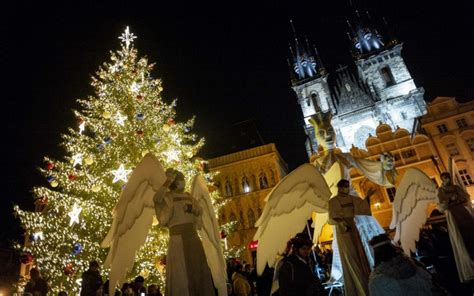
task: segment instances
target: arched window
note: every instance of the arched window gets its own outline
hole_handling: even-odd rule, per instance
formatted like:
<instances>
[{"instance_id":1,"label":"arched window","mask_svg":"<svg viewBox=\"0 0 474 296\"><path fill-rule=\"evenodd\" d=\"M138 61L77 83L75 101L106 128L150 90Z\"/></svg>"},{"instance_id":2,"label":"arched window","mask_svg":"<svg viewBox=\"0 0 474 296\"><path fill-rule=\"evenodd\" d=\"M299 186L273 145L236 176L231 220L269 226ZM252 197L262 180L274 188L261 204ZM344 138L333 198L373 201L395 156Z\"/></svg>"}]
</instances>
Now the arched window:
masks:
<instances>
[{"instance_id":1,"label":"arched window","mask_svg":"<svg viewBox=\"0 0 474 296\"><path fill-rule=\"evenodd\" d=\"M250 229L251 228L255 227L255 215L252 209L249 209L249 210L247 214L249 225Z\"/></svg>"},{"instance_id":2,"label":"arched window","mask_svg":"<svg viewBox=\"0 0 474 296\"><path fill-rule=\"evenodd\" d=\"M259 184L261 189L267 188L269 187L268 185L268 181L266 176L264 172L262 172L261 174L260 172L259 179Z\"/></svg>"},{"instance_id":3,"label":"arched window","mask_svg":"<svg viewBox=\"0 0 474 296\"><path fill-rule=\"evenodd\" d=\"M276 184L275 173L272 169L270 172L271 184L274 185Z\"/></svg>"},{"instance_id":4,"label":"arched window","mask_svg":"<svg viewBox=\"0 0 474 296\"><path fill-rule=\"evenodd\" d=\"M229 219L229 222L237 221L237 226L238 224L238 222L236 216L234 212L231 212Z\"/></svg>"},{"instance_id":5,"label":"arched window","mask_svg":"<svg viewBox=\"0 0 474 296\"><path fill-rule=\"evenodd\" d=\"M239 216L239 224L241 225L239 225L241 229L244 229L245 228L244 217L243 213L244 212L240 211Z\"/></svg>"},{"instance_id":6,"label":"arched window","mask_svg":"<svg viewBox=\"0 0 474 296\"><path fill-rule=\"evenodd\" d=\"M395 81L391 71L389 67L387 65L380 70L382 77L383 78L385 82L387 87L395 84Z\"/></svg>"},{"instance_id":7,"label":"arched window","mask_svg":"<svg viewBox=\"0 0 474 296\"><path fill-rule=\"evenodd\" d=\"M244 192L246 193L250 192L250 186L248 178L245 175L242 179L242 187Z\"/></svg>"},{"instance_id":8,"label":"arched window","mask_svg":"<svg viewBox=\"0 0 474 296\"><path fill-rule=\"evenodd\" d=\"M233 194L232 186L229 180L226 180L225 187L225 196L228 197L232 196Z\"/></svg>"}]
</instances>

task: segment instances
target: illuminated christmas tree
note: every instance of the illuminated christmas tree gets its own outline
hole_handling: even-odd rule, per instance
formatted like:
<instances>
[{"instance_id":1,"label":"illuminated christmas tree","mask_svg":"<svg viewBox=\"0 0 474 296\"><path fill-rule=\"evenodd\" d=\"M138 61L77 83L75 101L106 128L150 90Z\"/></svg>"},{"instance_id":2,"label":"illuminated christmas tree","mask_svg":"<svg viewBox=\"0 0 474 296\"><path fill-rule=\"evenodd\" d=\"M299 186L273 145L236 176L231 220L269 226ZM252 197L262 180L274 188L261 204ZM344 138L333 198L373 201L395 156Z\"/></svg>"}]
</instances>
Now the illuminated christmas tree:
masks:
<instances>
[{"instance_id":1,"label":"illuminated christmas tree","mask_svg":"<svg viewBox=\"0 0 474 296\"><path fill-rule=\"evenodd\" d=\"M65 290L72 293L78 293L81 273L87 269L89 261L96 260L103 263L107 251L99 246L109 229L112 218L111 214L129 174L148 152L154 153L165 167L173 167L184 173L189 179L198 173L202 173L210 180L210 175L202 172L203 162L195 156L205 142L190 132L193 125L193 119L183 123L175 122L175 100L170 105L162 99L162 81L152 78L150 73L154 66L144 58L139 58L133 44L134 35L127 30L120 38L122 42L121 50L111 53L111 61L103 65L92 79L95 95L79 101L83 109L74 112L77 117L77 125L64 135L62 144L66 151L63 159L45 158L45 168L40 170L50 184L46 187L33 188L36 203L41 205L40 211L32 212L24 211L15 206L15 210L30 241L24 246L20 246L26 254L31 254L36 265L41 269L44 278L48 278L54 292ZM140 274L146 278L147 282L163 283L166 251L168 238L166 230L155 225L149 235L145 246L138 252L134 269L129 275L129 280Z\"/></svg>"}]
</instances>

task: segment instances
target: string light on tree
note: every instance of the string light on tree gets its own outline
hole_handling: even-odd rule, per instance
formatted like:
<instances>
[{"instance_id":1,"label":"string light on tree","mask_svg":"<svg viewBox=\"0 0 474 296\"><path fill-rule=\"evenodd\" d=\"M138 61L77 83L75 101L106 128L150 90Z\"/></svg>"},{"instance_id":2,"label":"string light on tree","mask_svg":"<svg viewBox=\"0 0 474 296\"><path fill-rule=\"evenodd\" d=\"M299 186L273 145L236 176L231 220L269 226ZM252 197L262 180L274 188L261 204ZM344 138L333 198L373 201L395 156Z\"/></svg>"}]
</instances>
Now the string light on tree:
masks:
<instances>
[{"instance_id":1,"label":"string light on tree","mask_svg":"<svg viewBox=\"0 0 474 296\"><path fill-rule=\"evenodd\" d=\"M180 152L174 149L171 149L164 152L163 153L170 162L174 161L176 162L180 160L179 153Z\"/></svg>"},{"instance_id":2,"label":"string light on tree","mask_svg":"<svg viewBox=\"0 0 474 296\"><path fill-rule=\"evenodd\" d=\"M84 132L85 128L85 121L83 120L82 119L79 125L79 134L82 134Z\"/></svg>"},{"instance_id":3,"label":"string light on tree","mask_svg":"<svg viewBox=\"0 0 474 296\"><path fill-rule=\"evenodd\" d=\"M122 163L117 170L113 170L112 173L114 176L114 178L112 182L115 183L119 181L127 182L128 176L128 174L130 174L132 170L128 169L125 169L124 165Z\"/></svg>"},{"instance_id":4,"label":"string light on tree","mask_svg":"<svg viewBox=\"0 0 474 296\"><path fill-rule=\"evenodd\" d=\"M75 223L79 223L79 214L81 213L82 209L81 207L78 207L77 203L74 203L73 209L68 213L68 215L70 218L69 226L71 226Z\"/></svg>"}]
</instances>

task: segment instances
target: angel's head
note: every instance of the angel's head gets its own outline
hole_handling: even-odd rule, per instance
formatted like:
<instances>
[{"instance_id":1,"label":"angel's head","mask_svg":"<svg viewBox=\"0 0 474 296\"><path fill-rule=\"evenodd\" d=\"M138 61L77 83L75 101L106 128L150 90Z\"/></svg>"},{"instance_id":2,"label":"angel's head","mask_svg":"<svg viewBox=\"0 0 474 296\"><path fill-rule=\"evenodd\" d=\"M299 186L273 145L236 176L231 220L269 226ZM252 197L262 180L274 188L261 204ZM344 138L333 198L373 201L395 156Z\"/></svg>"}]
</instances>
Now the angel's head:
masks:
<instances>
[{"instance_id":1,"label":"angel's head","mask_svg":"<svg viewBox=\"0 0 474 296\"><path fill-rule=\"evenodd\" d=\"M372 238L369 242L372 251L374 256L374 262L375 266L376 266L383 262L387 262L391 260L396 256L401 253L401 250L393 245L392 242L387 234L383 233Z\"/></svg>"},{"instance_id":2,"label":"angel's head","mask_svg":"<svg viewBox=\"0 0 474 296\"><path fill-rule=\"evenodd\" d=\"M333 128L331 122L332 116L330 112L319 112L311 116L310 122L313 126L315 131L315 136L318 144L322 146L324 150L333 150L336 146L336 136Z\"/></svg>"},{"instance_id":3,"label":"angel's head","mask_svg":"<svg viewBox=\"0 0 474 296\"><path fill-rule=\"evenodd\" d=\"M172 191L180 192L184 192L185 188L185 178L184 174L176 170L174 170L175 177L172 183L170 184L169 189Z\"/></svg>"},{"instance_id":4,"label":"angel's head","mask_svg":"<svg viewBox=\"0 0 474 296\"><path fill-rule=\"evenodd\" d=\"M389 171L394 169L394 161L393 156L392 154L388 152L383 152L385 153L381 154L380 159L382 163L383 168L385 171Z\"/></svg>"}]
</instances>

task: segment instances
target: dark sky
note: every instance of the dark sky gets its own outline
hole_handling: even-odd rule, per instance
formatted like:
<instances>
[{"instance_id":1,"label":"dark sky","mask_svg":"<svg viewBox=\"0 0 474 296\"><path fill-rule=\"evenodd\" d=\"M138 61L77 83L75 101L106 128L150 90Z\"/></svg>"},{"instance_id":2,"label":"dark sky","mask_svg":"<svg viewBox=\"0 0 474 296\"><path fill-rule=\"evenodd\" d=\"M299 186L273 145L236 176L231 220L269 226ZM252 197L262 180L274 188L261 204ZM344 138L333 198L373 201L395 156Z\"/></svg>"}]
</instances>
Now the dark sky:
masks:
<instances>
[{"instance_id":1,"label":"dark sky","mask_svg":"<svg viewBox=\"0 0 474 296\"><path fill-rule=\"evenodd\" d=\"M59 135L75 124L71 109L77 107L76 100L91 94L90 77L101 63L109 60L109 51L120 48L118 37L127 24L138 37L135 44L141 55L147 55L157 66L154 75L164 79L165 100L178 99L178 112L181 119L196 115L196 131L208 140L202 155L209 157L216 156L227 149L223 136L233 123L250 119L254 120L264 141L275 143L291 169L306 161L302 117L289 81L289 74L286 62L288 43L292 40L289 19L293 19L298 33L304 35L317 45L323 61L331 72L337 65L351 63L345 21L352 13L348 0L322 1L293 1L246 3L238 1L190 5L176 1L172 4L158 5L161 1L142 3L135 1L116 1L109 3L89 5L85 3L76 6L43 1L2 4L1 49L2 90L1 94L3 105L1 116L3 131L1 170L0 246L7 246L8 240L19 237L20 229L11 214L13 203L30 208L32 203L31 188L44 182L35 168L43 164L43 155L60 156ZM416 84L425 88L427 101L437 96L455 96L466 100L474 98L474 32L471 4L458 2L410 1L353 1L354 4L380 17L385 15L399 39L404 42L403 56Z\"/></svg>"}]
</instances>

